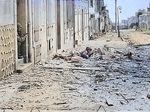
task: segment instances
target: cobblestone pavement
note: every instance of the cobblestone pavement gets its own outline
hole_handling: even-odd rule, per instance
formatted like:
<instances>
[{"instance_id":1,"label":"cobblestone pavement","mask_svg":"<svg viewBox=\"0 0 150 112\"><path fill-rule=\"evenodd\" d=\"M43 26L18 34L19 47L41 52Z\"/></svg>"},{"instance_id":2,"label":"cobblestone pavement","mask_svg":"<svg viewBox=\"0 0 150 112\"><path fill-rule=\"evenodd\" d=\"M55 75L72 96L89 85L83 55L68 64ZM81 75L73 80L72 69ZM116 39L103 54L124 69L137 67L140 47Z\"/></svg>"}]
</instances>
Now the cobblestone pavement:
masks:
<instances>
[{"instance_id":1,"label":"cobblestone pavement","mask_svg":"<svg viewBox=\"0 0 150 112\"><path fill-rule=\"evenodd\" d=\"M119 48L109 48L109 51L104 52L114 56L107 59L102 60L98 58L100 56L96 53L89 59L83 61L79 63L74 63L57 58L53 60L49 59L43 61L39 63L29 71L25 73L12 75L1 81L0 82L0 112L128 112L126 111L135 112L150 112L150 100L148 96L150 93L150 68L149 61L150 63L149 53L145 55L149 48L145 47L137 47L129 46L121 49ZM130 50L133 54L133 58L129 59L127 56L123 56L120 52L126 52ZM138 56L140 52L142 55Z\"/></svg>"}]
</instances>

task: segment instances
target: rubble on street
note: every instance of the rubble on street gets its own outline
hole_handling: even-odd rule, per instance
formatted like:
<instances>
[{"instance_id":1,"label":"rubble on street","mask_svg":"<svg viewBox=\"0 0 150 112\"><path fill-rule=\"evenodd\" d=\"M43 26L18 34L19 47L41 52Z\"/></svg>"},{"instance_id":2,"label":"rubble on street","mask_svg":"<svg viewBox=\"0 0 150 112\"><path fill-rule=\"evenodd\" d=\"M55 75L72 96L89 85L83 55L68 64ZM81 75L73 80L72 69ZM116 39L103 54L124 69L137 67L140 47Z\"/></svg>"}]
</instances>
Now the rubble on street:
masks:
<instances>
[{"instance_id":1,"label":"rubble on street","mask_svg":"<svg viewBox=\"0 0 150 112\"><path fill-rule=\"evenodd\" d=\"M108 33L103 37L98 38L100 39L92 40L84 45L84 43L73 50L69 50L53 56L36 64L30 71L21 74L17 73L4 79L0 81L0 112L124 112L128 111L133 112L146 112L150 111L150 56L150 46L138 46L130 45L119 38L113 33ZM87 59L83 59L82 57L75 55L86 49L86 47L91 47L93 51L93 55Z\"/></svg>"}]
</instances>

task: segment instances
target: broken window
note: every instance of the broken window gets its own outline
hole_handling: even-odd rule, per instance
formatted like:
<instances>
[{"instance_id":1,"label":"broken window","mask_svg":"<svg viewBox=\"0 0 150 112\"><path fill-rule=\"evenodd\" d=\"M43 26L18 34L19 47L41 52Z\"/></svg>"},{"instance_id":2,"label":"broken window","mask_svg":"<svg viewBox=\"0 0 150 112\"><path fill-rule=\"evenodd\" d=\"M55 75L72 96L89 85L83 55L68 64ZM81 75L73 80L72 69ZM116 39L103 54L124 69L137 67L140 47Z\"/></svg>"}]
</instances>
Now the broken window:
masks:
<instances>
[{"instance_id":1,"label":"broken window","mask_svg":"<svg viewBox=\"0 0 150 112\"><path fill-rule=\"evenodd\" d=\"M102 11L103 11L107 8L104 7L102 7Z\"/></svg>"}]
</instances>

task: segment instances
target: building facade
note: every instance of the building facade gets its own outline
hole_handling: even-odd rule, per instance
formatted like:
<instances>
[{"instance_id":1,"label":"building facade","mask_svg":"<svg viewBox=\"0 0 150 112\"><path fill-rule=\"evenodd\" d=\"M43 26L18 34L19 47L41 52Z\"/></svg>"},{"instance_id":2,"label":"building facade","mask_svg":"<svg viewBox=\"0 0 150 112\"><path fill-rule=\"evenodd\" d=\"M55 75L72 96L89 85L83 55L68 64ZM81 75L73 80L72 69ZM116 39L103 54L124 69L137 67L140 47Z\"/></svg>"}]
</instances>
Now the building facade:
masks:
<instances>
[{"instance_id":1,"label":"building facade","mask_svg":"<svg viewBox=\"0 0 150 112\"><path fill-rule=\"evenodd\" d=\"M22 72L26 70L43 59L46 59L49 55L68 49L72 48L84 41L88 41L90 34L97 33L101 31L107 27L108 22L107 17L108 19L108 11L106 11L106 6L104 6L104 0L0 0L0 58L0 74L0 78L4 77L11 74L16 71L18 72Z\"/></svg>"},{"instance_id":2,"label":"building facade","mask_svg":"<svg viewBox=\"0 0 150 112\"><path fill-rule=\"evenodd\" d=\"M14 0L0 0L0 78L3 77L10 75L14 72L15 67L16 63L15 64L16 56L17 39L16 36L17 29L16 22L16 1Z\"/></svg>"},{"instance_id":3,"label":"building facade","mask_svg":"<svg viewBox=\"0 0 150 112\"><path fill-rule=\"evenodd\" d=\"M0 60L0 78L11 74L15 71L21 72L25 69L30 67L36 63L48 57L48 55L64 50L75 47L77 43L88 40L88 1L86 0L30 0L0 0L1 4L0 5L1 10L0 11L0 35L1 39L0 44L0 54L2 58Z\"/></svg>"},{"instance_id":4,"label":"building facade","mask_svg":"<svg viewBox=\"0 0 150 112\"><path fill-rule=\"evenodd\" d=\"M137 16L133 16L129 18L128 19L128 28L130 28L130 25L133 23L137 23L138 21L138 17Z\"/></svg>"},{"instance_id":5,"label":"building facade","mask_svg":"<svg viewBox=\"0 0 150 112\"><path fill-rule=\"evenodd\" d=\"M123 29L127 29L131 27L129 26L133 23L136 23L134 24L138 23L138 19L137 15L130 17L126 20L121 20L121 22L120 27Z\"/></svg>"},{"instance_id":6,"label":"building facade","mask_svg":"<svg viewBox=\"0 0 150 112\"><path fill-rule=\"evenodd\" d=\"M140 16L139 14L139 28L142 30L150 30L150 3L149 6L147 9L147 11L142 12Z\"/></svg>"},{"instance_id":7,"label":"building facade","mask_svg":"<svg viewBox=\"0 0 150 112\"><path fill-rule=\"evenodd\" d=\"M128 20L121 20L121 24L120 25L122 29L128 29Z\"/></svg>"},{"instance_id":8,"label":"building facade","mask_svg":"<svg viewBox=\"0 0 150 112\"><path fill-rule=\"evenodd\" d=\"M107 32L109 30L110 22L109 15L109 11L107 10L106 9L107 6L104 4L104 0L90 0L89 5L89 21L90 31L90 35L98 34L103 32Z\"/></svg>"},{"instance_id":9,"label":"building facade","mask_svg":"<svg viewBox=\"0 0 150 112\"><path fill-rule=\"evenodd\" d=\"M89 39L89 3L88 5L89 1L87 0L75 0L75 45L77 45L81 43L83 41L88 41Z\"/></svg>"}]
</instances>

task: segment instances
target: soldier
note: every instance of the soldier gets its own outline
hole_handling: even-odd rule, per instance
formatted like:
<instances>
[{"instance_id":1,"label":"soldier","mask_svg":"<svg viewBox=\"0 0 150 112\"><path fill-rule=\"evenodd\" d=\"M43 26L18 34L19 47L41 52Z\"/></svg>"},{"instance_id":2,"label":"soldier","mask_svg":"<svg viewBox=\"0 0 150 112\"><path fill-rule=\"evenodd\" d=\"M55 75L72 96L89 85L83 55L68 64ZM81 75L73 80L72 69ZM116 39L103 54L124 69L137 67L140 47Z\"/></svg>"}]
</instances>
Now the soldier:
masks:
<instances>
[{"instance_id":1,"label":"soldier","mask_svg":"<svg viewBox=\"0 0 150 112\"><path fill-rule=\"evenodd\" d=\"M93 55L92 48L88 47L85 48L87 49L80 53L82 54L80 56L85 59L87 59Z\"/></svg>"},{"instance_id":2,"label":"soldier","mask_svg":"<svg viewBox=\"0 0 150 112\"><path fill-rule=\"evenodd\" d=\"M94 40L92 34L89 39L90 40Z\"/></svg>"},{"instance_id":3,"label":"soldier","mask_svg":"<svg viewBox=\"0 0 150 112\"><path fill-rule=\"evenodd\" d=\"M26 40L27 36L27 34L22 34L22 29L21 31L22 27L20 23L18 23L17 26L17 31L18 35L17 35L18 49L18 57L22 56L21 55L21 49L22 43Z\"/></svg>"}]
</instances>

